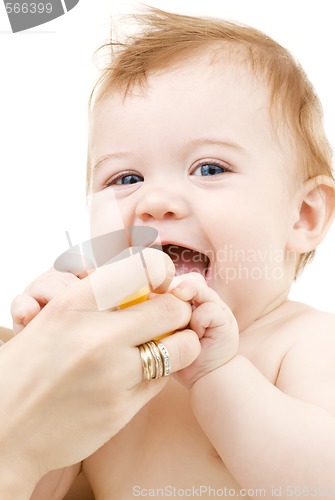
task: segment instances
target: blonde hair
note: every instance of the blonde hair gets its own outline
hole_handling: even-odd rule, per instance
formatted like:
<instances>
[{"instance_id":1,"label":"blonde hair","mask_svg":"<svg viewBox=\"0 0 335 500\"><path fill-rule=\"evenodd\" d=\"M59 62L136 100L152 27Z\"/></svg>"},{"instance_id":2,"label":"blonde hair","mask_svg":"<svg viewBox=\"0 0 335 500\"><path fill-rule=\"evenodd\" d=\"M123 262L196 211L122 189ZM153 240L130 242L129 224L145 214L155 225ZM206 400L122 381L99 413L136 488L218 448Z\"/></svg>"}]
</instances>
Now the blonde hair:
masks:
<instances>
[{"instance_id":1,"label":"blonde hair","mask_svg":"<svg viewBox=\"0 0 335 500\"><path fill-rule=\"evenodd\" d=\"M222 56L236 63L245 65L264 79L269 89L270 100L269 104L273 123L284 123L295 146L297 161L299 165L298 182L320 175L332 176L332 151L324 132L322 108L319 99L301 66L286 49L262 32L251 27L220 19L194 17L166 12L149 6L144 13L132 16L141 29L122 41L112 39L100 49L108 49L110 59L91 93L90 106L100 102L113 92L122 91L126 97L136 86L144 87L151 72L162 70L177 61L207 49L214 48L215 62ZM298 272L313 258L315 250L300 256Z\"/></svg>"}]
</instances>

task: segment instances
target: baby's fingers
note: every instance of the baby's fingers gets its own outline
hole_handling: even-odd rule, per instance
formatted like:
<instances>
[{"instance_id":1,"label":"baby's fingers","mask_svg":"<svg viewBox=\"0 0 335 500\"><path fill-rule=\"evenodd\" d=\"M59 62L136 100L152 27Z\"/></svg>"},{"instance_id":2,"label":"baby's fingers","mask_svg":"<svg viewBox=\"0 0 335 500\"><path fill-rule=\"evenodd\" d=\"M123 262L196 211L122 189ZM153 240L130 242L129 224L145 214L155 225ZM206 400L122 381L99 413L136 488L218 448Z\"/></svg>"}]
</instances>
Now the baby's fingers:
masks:
<instances>
[{"instance_id":1,"label":"baby's fingers","mask_svg":"<svg viewBox=\"0 0 335 500\"><path fill-rule=\"evenodd\" d=\"M195 331L200 339L204 337L214 339L220 336L221 340L223 340L223 335L227 333L233 335L238 332L237 322L235 318L228 307L211 302L207 302L202 304L194 310L189 324L191 329Z\"/></svg>"},{"instance_id":2,"label":"baby's fingers","mask_svg":"<svg viewBox=\"0 0 335 500\"><path fill-rule=\"evenodd\" d=\"M61 293L67 288L81 281L78 277L70 273L61 272L51 269L37 278L25 289L24 294L31 296L40 304L41 308L49 302L56 296Z\"/></svg>"},{"instance_id":3,"label":"baby's fingers","mask_svg":"<svg viewBox=\"0 0 335 500\"><path fill-rule=\"evenodd\" d=\"M37 300L30 296L25 294L21 294L16 297L13 301L11 307L11 313L13 321L13 330L14 334L21 332L24 328L40 311L41 307Z\"/></svg>"},{"instance_id":4,"label":"baby's fingers","mask_svg":"<svg viewBox=\"0 0 335 500\"><path fill-rule=\"evenodd\" d=\"M66 288L81 280L78 277L69 273L62 273L52 269L45 273L32 282L25 290L23 294L17 296L14 300L11 307L11 312L13 320L13 329L15 334L19 333L41 310L44 306L58 294L63 292Z\"/></svg>"},{"instance_id":5,"label":"baby's fingers","mask_svg":"<svg viewBox=\"0 0 335 500\"><path fill-rule=\"evenodd\" d=\"M207 302L211 302L220 305L224 306L224 303L216 292L210 288L202 277L196 273L190 273L195 275L202 279L193 279L193 275L183 281L175 288L170 292L178 298L185 301L191 301L197 306Z\"/></svg>"},{"instance_id":6,"label":"baby's fingers","mask_svg":"<svg viewBox=\"0 0 335 500\"><path fill-rule=\"evenodd\" d=\"M226 326L227 320L226 314L221 306L212 302L206 302L194 310L189 324L190 328L196 332L199 338L201 338L207 333L207 337L209 332L214 331L219 334Z\"/></svg>"}]
</instances>

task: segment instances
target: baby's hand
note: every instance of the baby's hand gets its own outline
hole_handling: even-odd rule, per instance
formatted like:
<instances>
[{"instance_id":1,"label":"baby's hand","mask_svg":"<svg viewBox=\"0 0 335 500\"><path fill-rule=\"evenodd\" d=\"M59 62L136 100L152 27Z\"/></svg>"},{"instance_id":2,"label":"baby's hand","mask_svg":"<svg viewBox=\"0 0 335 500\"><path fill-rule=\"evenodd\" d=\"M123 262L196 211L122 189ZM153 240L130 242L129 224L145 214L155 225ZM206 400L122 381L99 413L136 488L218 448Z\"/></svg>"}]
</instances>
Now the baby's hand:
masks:
<instances>
[{"instance_id":1,"label":"baby's hand","mask_svg":"<svg viewBox=\"0 0 335 500\"><path fill-rule=\"evenodd\" d=\"M181 383L189 388L200 378L231 360L237 354L239 335L238 326L235 317L227 305L223 302L215 291L208 287L203 277L196 273L190 273L187 278L170 292L180 299L191 303L193 311L190 323L190 328L196 332L199 338L201 345L201 352L199 356L191 365L177 373L176 376Z\"/></svg>"},{"instance_id":2,"label":"baby's hand","mask_svg":"<svg viewBox=\"0 0 335 500\"><path fill-rule=\"evenodd\" d=\"M21 332L27 325L42 309L47 303L66 288L77 282L79 278L73 274L65 272L61 272L51 269L36 279L25 289L23 293L17 296L13 301L11 307L11 311L13 322L13 328L14 334Z\"/></svg>"}]
</instances>

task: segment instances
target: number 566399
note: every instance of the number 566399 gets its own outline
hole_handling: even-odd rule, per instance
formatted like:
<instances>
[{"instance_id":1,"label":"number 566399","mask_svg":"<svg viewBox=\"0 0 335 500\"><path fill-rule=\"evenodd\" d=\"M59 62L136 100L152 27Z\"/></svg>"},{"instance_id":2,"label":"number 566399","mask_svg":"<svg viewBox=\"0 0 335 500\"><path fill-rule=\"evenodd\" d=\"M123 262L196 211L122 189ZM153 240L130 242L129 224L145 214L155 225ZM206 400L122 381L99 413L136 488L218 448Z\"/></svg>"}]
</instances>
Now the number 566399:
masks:
<instances>
[{"instance_id":1,"label":"number 566399","mask_svg":"<svg viewBox=\"0 0 335 500\"><path fill-rule=\"evenodd\" d=\"M46 3L38 2L40 3L32 2L26 2L22 3L14 2L6 2L5 7L8 14L13 14L11 13L18 14L41 14L45 13L50 14L52 11L52 3Z\"/></svg>"}]
</instances>

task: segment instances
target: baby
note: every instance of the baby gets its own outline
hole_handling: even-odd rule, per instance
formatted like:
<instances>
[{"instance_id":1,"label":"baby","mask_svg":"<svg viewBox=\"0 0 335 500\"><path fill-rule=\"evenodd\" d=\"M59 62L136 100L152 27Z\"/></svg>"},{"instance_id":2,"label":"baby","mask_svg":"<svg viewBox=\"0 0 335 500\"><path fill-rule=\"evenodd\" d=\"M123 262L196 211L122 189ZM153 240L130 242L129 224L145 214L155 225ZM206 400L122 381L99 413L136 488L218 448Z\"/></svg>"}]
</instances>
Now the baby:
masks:
<instances>
[{"instance_id":1,"label":"baby","mask_svg":"<svg viewBox=\"0 0 335 500\"><path fill-rule=\"evenodd\" d=\"M95 224L108 223L110 199L116 199L125 226L150 226L157 230L164 250L174 262L178 274L197 270L205 279L184 279L171 293L194 306L190 326L199 336L202 352L192 365L171 377L167 386L134 417L114 438L80 465L47 475L37 487L32 499L85 498L83 491L64 496L80 469L98 500L125 500L141 496L227 496L335 499L335 317L288 299L290 287L326 234L335 212L335 186L331 169L331 153L323 129L320 103L303 70L287 51L263 33L252 28L220 20L194 18L151 9L139 19L144 28L122 44L110 43L113 57L94 90L90 120L88 179L90 193L95 196ZM19 331L66 283L55 273L35 283L13 307L13 316Z\"/></svg>"}]
</instances>

